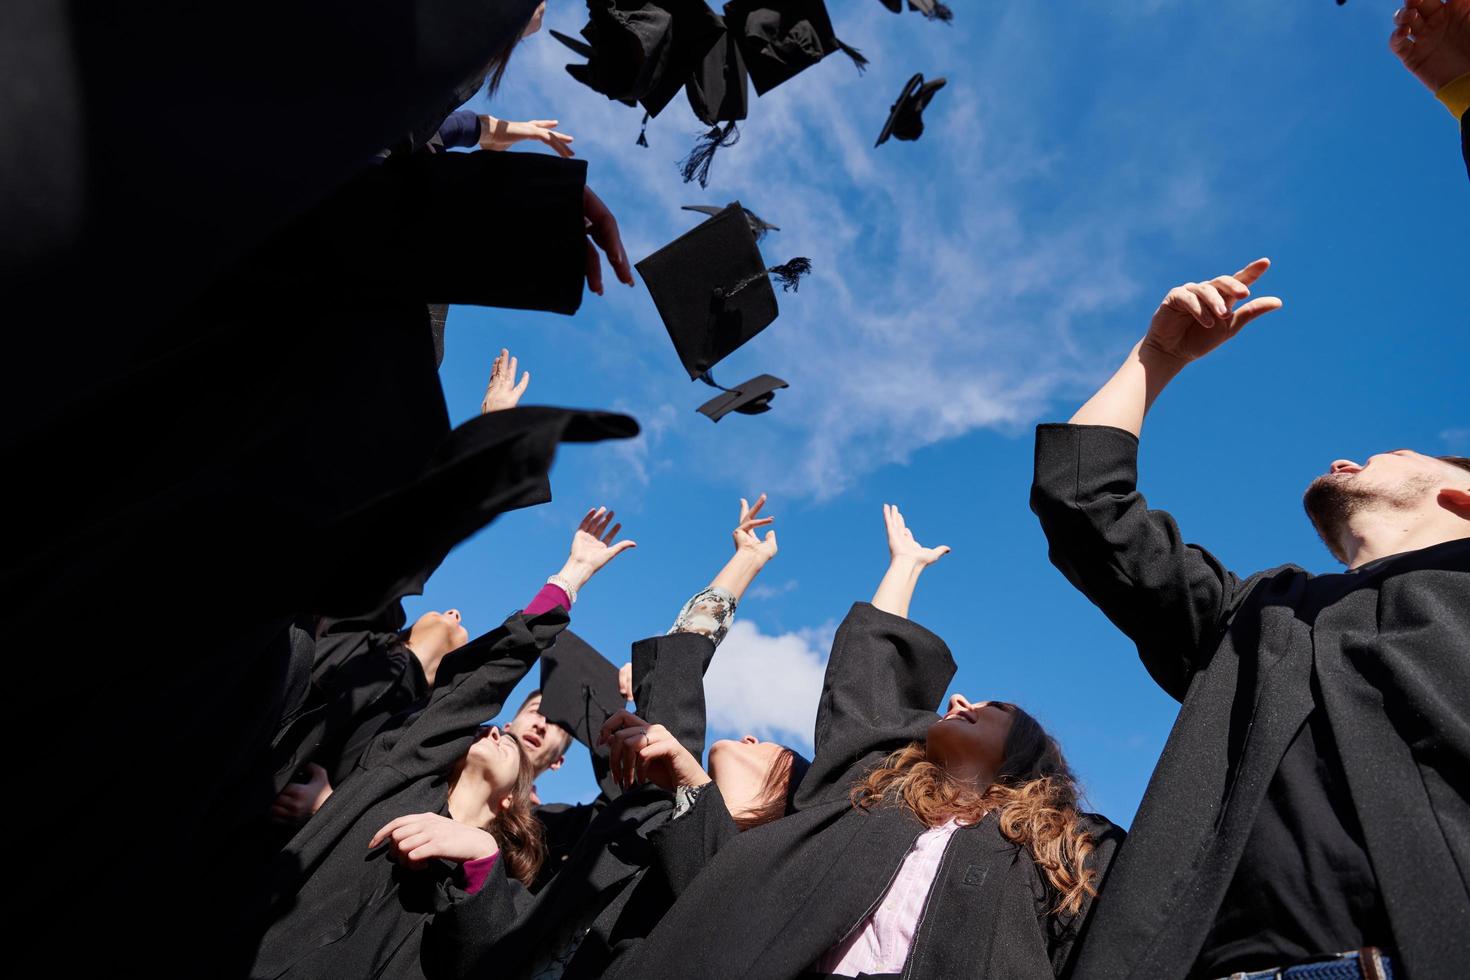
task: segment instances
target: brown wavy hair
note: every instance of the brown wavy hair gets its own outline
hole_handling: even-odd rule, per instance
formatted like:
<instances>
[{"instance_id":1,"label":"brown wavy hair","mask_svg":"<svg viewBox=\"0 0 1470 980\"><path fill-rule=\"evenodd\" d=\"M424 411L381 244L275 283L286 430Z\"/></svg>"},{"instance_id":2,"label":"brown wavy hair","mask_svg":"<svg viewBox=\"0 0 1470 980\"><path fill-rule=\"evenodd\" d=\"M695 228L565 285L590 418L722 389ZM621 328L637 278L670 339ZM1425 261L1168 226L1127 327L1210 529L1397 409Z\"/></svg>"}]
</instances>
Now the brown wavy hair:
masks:
<instances>
[{"instance_id":1,"label":"brown wavy hair","mask_svg":"<svg viewBox=\"0 0 1470 980\"><path fill-rule=\"evenodd\" d=\"M1085 866L1095 844L1091 835L1081 828L1078 785L1057 744L1034 718L1016 706L1010 706L1013 717L1000 774L988 787L958 779L927 759L924 742L915 741L893 753L852 788L853 805L865 810L883 803L906 806L928 827L940 826L952 818L971 825L995 810L1003 837L1026 848L1058 897L1053 913L1077 914L1095 893L1095 871Z\"/></svg>"},{"instance_id":2,"label":"brown wavy hair","mask_svg":"<svg viewBox=\"0 0 1470 980\"><path fill-rule=\"evenodd\" d=\"M784 747L776 757L767 772L759 793L760 803L752 808L730 816L741 832L763 825L784 816L787 812L790 789L789 784L792 776L796 754L792 749Z\"/></svg>"},{"instance_id":3,"label":"brown wavy hair","mask_svg":"<svg viewBox=\"0 0 1470 980\"><path fill-rule=\"evenodd\" d=\"M533 812L532 790L536 772L520 739L513 735L508 735L516 745L520 760L516 781L511 791L512 805L507 809L498 809L493 823L486 829L493 835L500 846L502 859L506 861L507 875L530 887L546 857L544 828Z\"/></svg>"}]
</instances>

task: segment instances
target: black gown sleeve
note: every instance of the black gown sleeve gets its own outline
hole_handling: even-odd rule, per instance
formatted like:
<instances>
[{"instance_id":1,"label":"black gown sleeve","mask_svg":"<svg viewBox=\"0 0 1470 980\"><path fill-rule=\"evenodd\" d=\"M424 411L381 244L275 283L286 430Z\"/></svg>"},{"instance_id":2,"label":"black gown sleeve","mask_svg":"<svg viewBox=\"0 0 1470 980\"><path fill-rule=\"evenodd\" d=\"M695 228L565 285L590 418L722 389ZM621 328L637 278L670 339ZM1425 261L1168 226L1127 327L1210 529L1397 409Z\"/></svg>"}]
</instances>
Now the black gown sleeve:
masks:
<instances>
[{"instance_id":1,"label":"black gown sleeve","mask_svg":"<svg viewBox=\"0 0 1470 980\"><path fill-rule=\"evenodd\" d=\"M706 706L703 679L717 648L710 638L696 633L678 632L640 640L633 645L632 652L635 703L638 715L651 724L661 724L697 759L703 759L706 733Z\"/></svg>"},{"instance_id":2,"label":"black gown sleeve","mask_svg":"<svg viewBox=\"0 0 1470 980\"><path fill-rule=\"evenodd\" d=\"M359 765L388 764L407 776L445 771L465 753L464 738L501 711L506 698L568 623L567 611L558 607L529 619L522 613L513 614L497 629L455 652L458 656L448 677L441 673L451 660L446 656L426 707L400 728L378 736L368 747Z\"/></svg>"},{"instance_id":3,"label":"black gown sleeve","mask_svg":"<svg viewBox=\"0 0 1470 980\"><path fill-rule=\"evenodd\" d=\"M881 611L865 601L855 603L837 631L826 672L815 726L814 757L795 797L797 810L848 792L851 777L883 756L925 736L929 726L937 720L936 710L957 667L944 640L911 620Z\"/></svg>"},{"instance_id":4,"label":"black gown sleeve","mask_svg":"<svg viewBox=\"0 0 1470 980\"><path fill-rule=\"evenodd\" d=\"M1174 698L1182 701L1194 672L1204 667L1217 645L1232 605L1241 593L1241 581L1205 549L1186 543L1169 513L1151 510L1137 488L1137 437L1111 426L1039 425L1031 503L1049 542L1051 562L1137 645L1141 659L1157 683Z\"/></svg>"},{"instance_id":5,"label":"black gown sleeve","mask_svg":"<svg viewBox=\"0 0 1470 980\"><path fill-rule=\"evenodd\" d=\"M367 169L258 255L251 272L270 281L296 282L309 275L309 283L359 296L380 295L429 303L449 303L573 313L580 306L586 259L584 208L586 162L533 153L476 152L410 155Z\"/></svg>"},{"instance_id":6,"label":"black gown sleeve","mask_svg":"<svg viewBox=\"0 0 1470 980\"><path fill-rule=\"evenodd\" d=\"M717 785L712 782L703 787L690 810L657 829L649 838L655 845L655 862L662 878L673 898L677 898L712 859L721 847L740 832L729 812Z\"/></svg>"},{"instance_id":7,"label":"black gown sleeve","mask_svg":"<svg viewBox=\"0 0 1470 980\"><path fill-rule=\"evenodd\" d=\"M1467 177L1470 177L1470 109L1461 115L1462 155L1466 165Z\"/></svg>"}]
</instances>

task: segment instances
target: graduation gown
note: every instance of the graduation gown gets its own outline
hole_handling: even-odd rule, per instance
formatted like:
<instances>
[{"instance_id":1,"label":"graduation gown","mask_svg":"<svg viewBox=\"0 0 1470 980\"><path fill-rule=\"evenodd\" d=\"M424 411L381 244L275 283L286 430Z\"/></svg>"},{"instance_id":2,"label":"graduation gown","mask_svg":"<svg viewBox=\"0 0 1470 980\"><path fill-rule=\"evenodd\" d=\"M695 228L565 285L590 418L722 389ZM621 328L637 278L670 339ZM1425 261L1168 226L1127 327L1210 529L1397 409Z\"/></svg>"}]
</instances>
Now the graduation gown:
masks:
<instances>
[{"instance_id":1,"label":"graduation gown","mask_svg":"<svg viewBox=\"0 0 1470 980\"><path fill-rule=\"evenodd\" d=\"M439 977L524 976L566 946L572 928L588 928L562 974L565 979L601 977L623 944L646 934L669 903L662 886L643 887L655 851L649 839L673 817L673 796L649 783L600 800L581 837L544 887L533 893L507 878L498 864L477 894L455 904L435 919L426 948ZM696 759L703 754L706 718L703 678L716 649L711 639L695 633L675 633L642 640L633 645L635 700L641 718L665 726Z\"/></svg>"},{"instance_id":2,"label":"graduation gown","mask_svg":"<svg viewBox=\"0 0 1470 980\"><path fill-rule=\"evenodd\" d=\"M1137 489L1137 437L1109 426L1038 426L1032 504L1050 543L1052 562L1136 643L1151 677L1182 706L1124 847L1108 881L1078 960L1077 977L1186 977L1206 938L1281 758L1311 710L1325 711L1397 947L1394 972L1413 980L1463 976L1470 957L1470 678L1470 539L1385 558L1344 574L1316 576L1290 565L1238 578L1205 549L1186 544L1170 515L1149 509ZM1313 678L1322 693L1318 706L1311 691Z\"/></svg>"},{"instance_id":3,"label":"graduation gown","mask_svg":"<svg viewBox=\"0 0 1470 980\"><path fill-rule=\"evenodd\" d=\"M437 683L428 705L411 722L374 740L359 763L359 769L289 844L274 864L270 922L260 941L250 973L251 977L423 977L420 949L424 927L452 901L449 888L457 869L443 861L422 872L406 871L388 859L388 845L369 851L366 845L376 831L396 817L426 811L446 813L449 773L471 744L481 723L499 713L506 697L568 622L560 607L529 619L517 612L500 628L456 652L452 676Z\"/></svg>"},{"instance_id":4,"label":"graduation gown","mask_svg":"<svg viewBox=\"0 0 1470 980\"><path fill-rule=\"evenodd\" d=\"M838 631L828 665L817 720L813 763L797 789L795 814L737 835L717 791L706 790L689 814L668 826L661 866L679 892L677 901L643 943L623 957L609 977L690 976L771 980L799 977L855 928L879 902L924 826L906 807L853 808L849 796L852 785L891 752L925 736L956 667L942 639L913 622L861 602L854 605ZM985 977L1050 978L1061 972L1086 913L1062 922L1046 913L1053 903L1028 852L1000 836L993 817L954 833L931 889L904 973L911 978ZM1101 818L1087 818L1099 844L1093 858L1101 875L1122 833Z\"/></svg>"},{"instance_id":5,"label":"graduation gown","mask_svg":"<svg viewBox=\"0 0 1470 980\"><path fill-rule=\"evenodd\" d=\"M360 631L328 632L316 641L311 689L302 707L285 722L271 745L276 759L275 786L278 793L302 766L311 761L325 769L334 791L345 780L370 742L390 720L426 700L431 689L421 665L400 634Z\"/></svg>"}]
</instances>

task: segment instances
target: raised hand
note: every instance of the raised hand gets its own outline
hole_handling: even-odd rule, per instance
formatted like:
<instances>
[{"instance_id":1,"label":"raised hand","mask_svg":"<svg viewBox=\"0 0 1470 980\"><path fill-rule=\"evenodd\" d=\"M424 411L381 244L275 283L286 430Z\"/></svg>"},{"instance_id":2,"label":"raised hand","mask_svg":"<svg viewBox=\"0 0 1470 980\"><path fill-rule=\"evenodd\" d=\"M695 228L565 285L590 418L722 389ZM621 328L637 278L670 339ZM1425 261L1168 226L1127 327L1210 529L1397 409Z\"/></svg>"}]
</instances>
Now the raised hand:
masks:
<instances>
[{"instance_id":1,"label":"raised hand","mask_svg":"<svg viewBox=\"0 0 1470 980\"><path fill-rule=\"evenodd\" d=\"M763 539L754 533L755 529L774 523L774 516L759 517L759 513L767 500L766 494L761 494L752 506L744 497L740 501L740 516L738 526L733 532L733 539L737 553L746 553L758 558L764 562L775 556L778 549L774 530L767 531Z\"/></svg>"},{"instance_id":2,"label":"raised hand","mask_svg":"<svg viewBox=\"0 0 1470 980\"><path fill-rule=\"evenodd\" d=\"M1470 0L1403 0L1403 5L1394 15L1395 28L1389 38L1389 47L1409 71L1432 91L1437 92L1445 85L1470 72Z\"/></svg>"},{"instance_id":3,"label":"raised hand","mask_svg":"<svg viewBox=\"0 0 1470 980\"><path fill-rule=\"evenodd\" d=\"M502 151L517 143L530 140L542 142L565 159L576 155L570 146L575 137L556 131L558 120L532 120L524 122L513 122L482 114L481 119L482 135L478 145L485 150Z\"/></svg>"},{"instance_id":4,"label":"raised hand","mask_svg":"<svg viewBox=\"0 0 1470 980\"><path fill-rule=\"evenodd\" d=\"M884 504L883 509L885 527L892 562L913 562L922 567L932 564L951 550L947 545L930 548L922 546L907 527L903 517L896 505Z\"/></svg>"},{"instance_id":5,"label":"raised hand","mask_svg":"<svg viewBox=\"0 0 1470 980\"><path fill-rule=\"evenodd\" d=\"M622 524L613 524L614 513L603 506L587 511L574 535L566 565L554 578L560 580L564 587L568 587L572 597L603 567L622 552L636 547L636 543L630 540L615 541Z\"/></svg>"},{"instance_id":6,"label":"raised hand","mask_svg":"<svg viewBox=\"0 0 1470 980\"><path fill-rule=\"evenodd\" d=\"M651 782L663 789L672 791L679 786L698 786L709 782L710 778L694 756L662 725L650 725L640 717L624 709L612 714L599 732L598 745L609 745L611 773L620 787L625 789L643 782Z\"/></svg>"},{"instance_id":7,"label":"raised hand","mask_svg":"<svg viewBox=\"0 0 1470 980\"><path fill-rule=\"evenodd\" d=\"M326 770L314 763L308 763L305 767L310 778L306 783L291 782L285 787L272 804L270 815L273 822L285 825L300 826L316 813L333 791Z\"/></svg>"},{"instance_id":8,"label":"raised hand","mask_svg":"<svg viewBox=\"0 0 1470 980\"><path fill-rule=\"evenodd\" d=\"M633 671L631 663L626 663L619 669L618 678L619 693L625 702L630 702L634 700L633 681Z\"/></svg>"},{"instance_id":9,"label":"raised hand","mask_svg":"<svg viewBox=\"0 0 1470 980\"><path fill-rule=\"evenodd\" d=\"M1141 348L1175 361L1181 366L1209 353L1237 334L1244 326L1261 315L1281 308L1283 302L1279 298L1270 296L1253 299L1240 306L1236 305L1250 296L1250 287L1270 268L1270 259L1262 258L1251 263L1233 275L1222 275L1206 282L1191 282L1170 290L1154 315Z\"/></svg>"},{"instance_id":10,"label":"raised hand","mask_svg":"<svg viewBox=\"0 0 1470 980\"><path fill-rule=\"evenodd\" d=\"M378 830L368 844L370 850L388 841L390 859L410 869L418 869L433 859L443 859L459 863L491 856L499 852L498 842L489 832L434 813L418 813L398 817Z\"/></svg>"},{"instance_id":11,"label":"raised hand","mask_svg":"<svg viewBox=\"0 0 1470 980\"><path fill-rule=\"evenodd\" d=\"M497 411L515 407L526 390L530 379L529 372L525 372L519 383L515 382L519 361L503 347L493 363L491 376L482 403L482 415Z\"/></svg>"}]
</instances>

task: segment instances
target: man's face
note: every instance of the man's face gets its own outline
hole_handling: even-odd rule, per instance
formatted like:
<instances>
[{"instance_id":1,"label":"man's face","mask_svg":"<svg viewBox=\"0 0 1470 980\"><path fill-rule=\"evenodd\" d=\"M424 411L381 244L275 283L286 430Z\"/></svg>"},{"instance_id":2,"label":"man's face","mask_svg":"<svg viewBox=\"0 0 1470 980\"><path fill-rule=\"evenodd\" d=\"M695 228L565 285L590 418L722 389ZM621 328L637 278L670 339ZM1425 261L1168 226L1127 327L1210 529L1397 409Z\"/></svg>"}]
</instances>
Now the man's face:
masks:
<instances>
[{"instance_id":1,"label":"man's face","mask_svg":"<svg viewBox=\"0 0 1470 980\"><path fill-rule=\"evenodd\" d=\"M541 697L537 695L529 699L510 723L505 726L507 732L516 736L520 740L538 775L543 772L559 768L564 760L564 754L572 740L572 736L559 726L550 724L540 712Z\"/></svg>"},{"instance_id":2,"label":"man's face","mask_svg":"<svg viewBox=\"0 0 1470 980\"><path fill-rule=\"evenodd\" d=\"M1308 514L1330 551L1341 561L1340 543L1350 520L1358 514L1371 509L1409 511L1435 505L1442 490L1470 488L1470 473L1450 463L1405 448L1372 456L1362 464L1346 459L1335 460L1325 474L1314 479L1307 489L1303 501Z\"/></svg>"}]
</instances>

